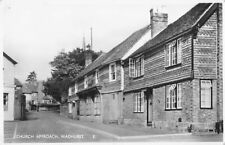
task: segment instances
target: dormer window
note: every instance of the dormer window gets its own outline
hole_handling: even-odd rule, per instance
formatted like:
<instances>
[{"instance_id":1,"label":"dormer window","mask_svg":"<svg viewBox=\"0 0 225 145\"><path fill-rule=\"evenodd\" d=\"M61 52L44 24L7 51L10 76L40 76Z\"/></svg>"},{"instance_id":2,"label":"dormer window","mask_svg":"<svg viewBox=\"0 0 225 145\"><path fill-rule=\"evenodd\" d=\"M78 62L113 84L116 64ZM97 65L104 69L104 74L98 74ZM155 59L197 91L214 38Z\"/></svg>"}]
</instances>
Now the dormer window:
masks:
<instances>
[{"instance_id":1,"label":"dormer window","mask_svg":"<svg viewBox=\"0 0 225 145\"><path fill-rule=\"evenodd\" d=\"M166 67L173 66L179 64L181 64L181 59L182 53L181 55L182 47L181 38L178 39L171 42L166 45L166 52L165 50L166 54L165 53L166 57L166 61L165 59L166 65Z\"/></svg>"},{"instance_id":2,"label":"dormer window","mask_svg":"<svg viewBox=\"0 0 225 145\"><path fill-rule=\"evenodd\" d=\"M109 81L115 81L116 79L116 63L113 63L109 65Z\"/></svg>"}]
</instances>

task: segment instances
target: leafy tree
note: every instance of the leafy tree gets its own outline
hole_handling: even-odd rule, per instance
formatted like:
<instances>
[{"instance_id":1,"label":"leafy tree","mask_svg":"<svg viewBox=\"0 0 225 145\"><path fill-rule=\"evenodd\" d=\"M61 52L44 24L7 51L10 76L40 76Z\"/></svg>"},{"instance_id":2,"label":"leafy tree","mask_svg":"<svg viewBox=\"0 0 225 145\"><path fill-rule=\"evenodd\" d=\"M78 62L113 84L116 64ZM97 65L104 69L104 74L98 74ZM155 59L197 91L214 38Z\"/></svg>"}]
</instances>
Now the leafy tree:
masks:
<instances>
[{"instance_id":1,"label":"leafy tree","mask_svg":"<svg viewBox=\"0 0 225 145\"><path fill-rule=\"evenodd\" d=\"M74 78L75 78L82 69L84 69L85 63L85 53L88 51L92 54L93 61L94 60L103 52L95 52L91 50L84 51L82 50L84 49L77 48L72 51L67 53L63 51L58 54L54 59L54 60L50 62L50 64L53 68L51 73L52 75L52 77L47 79L46 83L45 81L44 84L44 88L43 92L47 95L47 94L52 96L52 97L58 101L60 101L63 99L61 98L66 98L68 91L69 86Z\"/></svg>"},{"instance_id":2,"label":"leafy tree","mask_svg":"<svg viewBox=\"0 0 225 145\"><path fill-rule=\"evenodd\" d=\"M31 82L37 81L37 73L36 75L35 71L34 71L30 72L30 74L28 76L26 81L30 83Z\"/></svg>"}]
</instances>

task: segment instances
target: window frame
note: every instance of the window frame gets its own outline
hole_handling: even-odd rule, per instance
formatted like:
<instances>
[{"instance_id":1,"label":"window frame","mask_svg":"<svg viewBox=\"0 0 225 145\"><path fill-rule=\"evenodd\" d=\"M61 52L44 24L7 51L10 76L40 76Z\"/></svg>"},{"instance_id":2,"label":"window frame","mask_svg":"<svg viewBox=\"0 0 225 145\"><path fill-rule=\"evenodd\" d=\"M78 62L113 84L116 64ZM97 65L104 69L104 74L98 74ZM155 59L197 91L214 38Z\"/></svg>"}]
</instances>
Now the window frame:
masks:
<instances>
[{"instance_id":1,"label":"window frame","mask_svg":"<svg viewBox=\"0 0 225 145\"><path fill-rule=\"evenodd\" d=\"M144 112L145 108L144 110L145 102L145 96L144 91L138 91L140 92L135 92L133 95L133 113L144 113Z\"/></svg>"},{"instance_id":2,"label":"window frame","mask_svg":"<svg viewBox=\"0 0 225 145\"><path fill-rule=\"evenodd\" d=\"M117 73L116 67L116 63L111 63L109 66L109 82L116 81L116 71ZM114 72L112 72L112 66L114 66ZM115 78L113 80L112 76L114 73Z\"/></svg>"},{"instance_id":3,"label":"window frame","mask_svg":"<svg viewBox=\"0 0 225 145\"><path fill-rule=\"evenodd\" d=\"M88 88L88 78L85 74L84 81L84 89Z\"/></svg>"},{"instance_id":4,"label":"window frame","mask_svg":"<svg viewBox=\"0 0 225 145\"><path fill-rule=\"evenodd\" d=\"M175 110L182 110L182 83L175 83L167 85L165 87L165 109L166 111ZM172 85L175 85L172 90L170 90L170 87L172 87ZM178 98L179 100L179 107L178 104ZM169 91L173 91L174 92L171 92ZM171 94L171 93L172 93L172 97Z\"/></svg>"},{"instance_id":5,"label":"window frame","mask_svg":"<svg viewBox=\"0 0 225 145\"><path fill-rule=\"evenodd\" d=\"M99 82L99 72L98 68L95 72L95 84L98 84Z\"/></svg>"},{"instance_id":6,"label":"window frame","mask_svg":"<svg viewBox=\"0 0 225 145\"><path fill-rule=\"evenodd\" d=\"M176 39L170 42L165 45L165 68L168 68L177 66L181 65L182 61L182 49L183 45L181 39L182 38L177 38L179 39Z\"/></svg>"},{"instance_id":7,"label":"window frame","mask_svg":"<svg viewBox=\"0 0 225 145\"><path fill-rule=\"evenodd\" d=\"M144 76L144 68L145 64L144 55L140 55L142 56L139 56L135 58L129 58L129 77L132 78L138 78Z\"/></svg>"},{"instance_id":8,"label":"window frame","mask_svg":"<svg viewBox=\"0 0 225 145\"><path fill-rule=\"evenodd\" d=\"M199 86L200 90L199 88L200 93L199 91L200 95L200 109L213 109L213 83L211 79L201 79L200 82L200 88ZM208 107L202 106L202 81L210 81L211 85L210 87L210 91L211 95L209 101L210 101L209 105L210 103L210 107Z\"/></svg>"},{"instance_id":9,"label":"window frame","mask_svg":"<svg viewBox=\"0 0 225 145\"><path fill-rule=\"evenodd\" d=\"M9 95L9 93L3 93L3 101L4 111L8 111Z\"/></svg>"}]
</instances>

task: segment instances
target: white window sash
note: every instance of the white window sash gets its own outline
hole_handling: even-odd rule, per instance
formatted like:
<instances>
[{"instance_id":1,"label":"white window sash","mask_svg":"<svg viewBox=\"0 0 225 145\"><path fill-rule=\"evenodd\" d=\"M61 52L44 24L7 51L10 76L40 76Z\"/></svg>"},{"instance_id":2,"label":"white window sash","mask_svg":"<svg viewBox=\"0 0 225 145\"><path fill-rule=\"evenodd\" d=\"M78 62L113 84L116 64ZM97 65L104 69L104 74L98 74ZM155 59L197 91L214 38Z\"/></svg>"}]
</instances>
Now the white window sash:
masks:
<instances>
[{"instance_id":1,"label":"white window sash","mask_svg":"<svg viewBox=\"0 0 225 145\"><path fill-rule=\"evenodd\" d=\"M144 66L145 64L144 59L144 55L142 55L141 58L141 75L144 75Z\"/></svg>"},{"instance_id":2,"label":"white window sash","mask_svg":"<svg viewBox=\"0 0 225 145\"><path fill-rule=\"evenodd\" d=\"M166 109L170 109L170 95L169 86L167 86L166 91Z\"/></svg>"},{"instance_id":3,"label":"white window sash","mask_svg":"<svg viewBox=\"0 0 225 145\"><path fill-rule=\"evenodd\" d=\"M180 37L177 41L177 62L178 64L182 62L182 42Z\"/></svg>"},{"instance_id":4,"label":"white window sash","mask_svg":"<svg viewBox=\"0 0 225 145\"><path fill-rule=\"evenodd\" d=\"M140 102L141 104L141 108L140 112L144 112L144 91L142 91L141 94L141 98Z\"/></svg>"},{"instance_id":5,"label":"white window sash","mask_svg":"<svg viewBox=\"0 0 225 145\"><path fill-rule=\"evenodd\" d=\"M115 81L116 79L116 64L114 63L112 64L110 64L109 67L109 81ZM113 77L114 75L114 79Z\"/></svg>"},{"instance_id":6,"label":"white window sash","mask_svg":"<svg viewBox=\"0 0 225 145\"><path fill-rule=\"evenodd\" d=\"M182 107L182 91L181 84L177 84L177 109L181 109Z\"/></svg>"},{"instance_id":7,"label":"white window sash","mask_svg":"<svg viewBox=\"0 0 225 145\"><path fill-rule=\"evenodd\" d=\"M211 80L201 80L201 108L211 108L212 106L211 102L212 100L212 95L211 88L212 90Z\"/></svg>"},{"instance_id":8,"label":"white window sash","mask_svg":"<svg viewBox=\"0 0 225 145\"><path fill-rule=\"evenodd\" d=\"M134 70L135 72L134 63L134 59L130 58L129 59L129 75L130 77L134 77L134 72L135 74Z\"/></svg>"},{"instance_id":9,"label":"white window sash","mask_svg":"<svg viewBox=\"0 0 225 145\"><path fill-rule=\"evenodd\" d=\"M137 97L137 93L134 93L133 98L133 111L135 112L139 111L137 109L137 104L138 102Z\"/></svg>"}]
</instances>

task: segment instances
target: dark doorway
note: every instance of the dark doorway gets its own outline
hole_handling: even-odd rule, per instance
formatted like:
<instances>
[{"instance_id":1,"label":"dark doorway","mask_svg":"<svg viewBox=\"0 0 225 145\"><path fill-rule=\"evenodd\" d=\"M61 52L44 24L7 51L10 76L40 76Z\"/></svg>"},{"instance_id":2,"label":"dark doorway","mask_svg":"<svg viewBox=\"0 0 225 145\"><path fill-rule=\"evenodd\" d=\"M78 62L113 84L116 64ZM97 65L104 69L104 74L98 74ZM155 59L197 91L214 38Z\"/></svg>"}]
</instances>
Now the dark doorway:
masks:
<instances>
[{"instance_id":1,"label":"dark doorway","mask_svg":"<svg viewBox=\"0 0 225 145\"><path fill-rule=\"evenodd\" d=\"M152 126L153 116L153 91L151 87L150 89L148 89L145 95L146 95L147 103L147 124L148 126Z\"/></svg>"}]
</instances>

